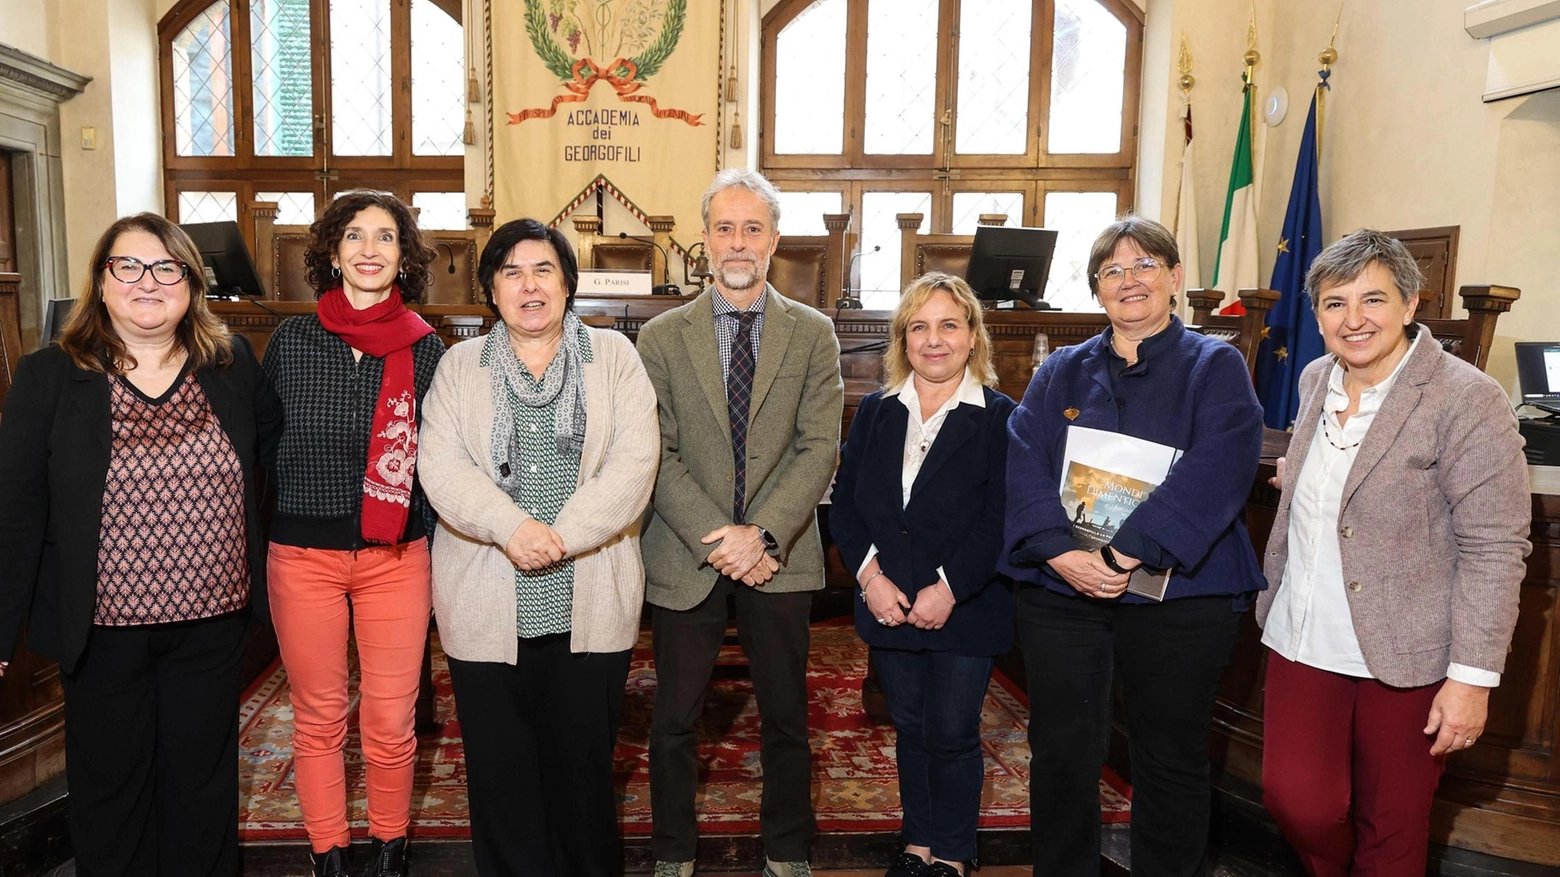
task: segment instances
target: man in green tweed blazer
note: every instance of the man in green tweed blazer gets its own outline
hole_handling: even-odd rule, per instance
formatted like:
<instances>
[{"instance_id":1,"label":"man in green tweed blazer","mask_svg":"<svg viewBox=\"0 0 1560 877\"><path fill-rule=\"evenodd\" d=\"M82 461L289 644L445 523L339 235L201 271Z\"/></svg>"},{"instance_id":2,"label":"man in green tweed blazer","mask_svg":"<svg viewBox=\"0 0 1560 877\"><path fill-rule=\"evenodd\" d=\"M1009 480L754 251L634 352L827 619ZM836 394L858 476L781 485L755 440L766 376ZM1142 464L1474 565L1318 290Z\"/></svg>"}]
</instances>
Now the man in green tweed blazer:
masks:
<instances>
[{"instance_id":1,"label":"man in green tweed blazer","mask_svg":"<svg viewBox=\"0 0 1560 877\"><path fill-rule=\"evenodd\" d=\"M779 197L772 184L753 170L731 169L718 174L703 200L704 236L715 277L714 289L644 325L637 346L658 397L662 450L649 523L642 539L658 686L650 737L650 769L655 877L690 877L696 849L697 724L717 654L725 638L729 601L735 602L739 639L750 665L762 722L761 759L764 782L760 824L768 877L808 877L808 850L815 830L810 790L806 676L811 592L823 588L824 560L815 512L836 464L843 397L838 342L830 320L812 308L780 296L764 279L778 240Z\"/></svg>"}]
</instances>

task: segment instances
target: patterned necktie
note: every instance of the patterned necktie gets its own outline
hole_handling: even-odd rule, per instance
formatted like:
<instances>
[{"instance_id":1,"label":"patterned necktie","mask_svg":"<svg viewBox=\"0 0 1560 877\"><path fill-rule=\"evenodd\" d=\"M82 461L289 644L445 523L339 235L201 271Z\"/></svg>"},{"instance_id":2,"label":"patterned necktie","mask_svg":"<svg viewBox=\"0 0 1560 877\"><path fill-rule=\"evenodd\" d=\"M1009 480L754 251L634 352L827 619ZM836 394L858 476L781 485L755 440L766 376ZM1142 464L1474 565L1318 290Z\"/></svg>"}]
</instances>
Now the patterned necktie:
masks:
<instances>
[{"instance_id":1,"label":"patterned necktie","mask_svg":"<svg viewBox=\"0 0 1560 877\"><path fill-rule=\"evenodd\" d=\"M732 440L734 470L733 523L745 523L745 499L746 451L752 384L755 366L751 332L756 313L731 314L737 320L738 324L732 347L727 379L728 409Z\"/></svg>"}]
</instances>

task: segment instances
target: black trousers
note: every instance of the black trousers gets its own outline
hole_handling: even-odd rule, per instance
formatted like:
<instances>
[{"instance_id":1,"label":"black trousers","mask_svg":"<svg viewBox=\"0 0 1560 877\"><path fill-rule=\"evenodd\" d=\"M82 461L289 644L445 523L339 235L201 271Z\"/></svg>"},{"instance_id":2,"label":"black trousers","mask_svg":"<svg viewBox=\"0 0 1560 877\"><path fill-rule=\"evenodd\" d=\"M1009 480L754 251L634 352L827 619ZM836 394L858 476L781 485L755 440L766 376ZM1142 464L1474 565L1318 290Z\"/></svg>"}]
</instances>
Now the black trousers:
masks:
<instances>
[{"instance_id":1,"label":"black trousers","mask_svg":"<svg viewBox=\"0 0 1560 877\"><path fill-rule=\"evenodd\" d=\"M808 740L806 668L810 639L811 592L766 593L722 576L706 599L690 610L653 609L653 639L657 689L650 734L650 782L653 826L652 850L657 861L694 861L698 836L695 805L698 784L697 729L711 675L727 628L727 598L735 598L739 641L749 662L761 721L760 757L763 779L760 815L761 842L768 858L785 862L806 861L816 827L811 797L811 754Z\"/></svg>"},{"instance_id":2,"label":"black trousers","mask_svg":"<svg viewBox=\"0 0 1560 877\"><path fill-rule=\"evenodd\" d=\"M516 665L448 659L464 744L474 857L481 877L617 877L624 868L613 781L612 764L631 652L571 653L568 633L520 639Z\"/></svg>"},{"instance_id":3,"label":"black trousers","mask_svg":"<svg viewBox=\"0 0 1560 877\"><path fill-rule=\"evenodd\" d=\"M1098 785L1109 737L1113 669L1121 678L1133 787L1131 847L1133 877L1187 877L1203 873L1211 803L1208 736L1217 685L1230 660L1242 618L1229 596L1177 599L1158 604L1133 605L1064 596L1038 586L1020 588L1016 631L1024 654L1032 712L1028 735L1032 753L1030 796L1034 874L1061 877L1100 874L1100 815Z\"/></svg>"},{"instance_id":4,"label":"black trousers","mask_svg":"<svg viewBox=\"0 0 1560 877\"><path fill-rule=\"evenodd\" d=\"M185 877L238 874L238 675L249 611L242 610L206 620L137 627L94 627L76 671L63 675L69 819L77 874L86 877Z\"/></svg>"}]
</instances>

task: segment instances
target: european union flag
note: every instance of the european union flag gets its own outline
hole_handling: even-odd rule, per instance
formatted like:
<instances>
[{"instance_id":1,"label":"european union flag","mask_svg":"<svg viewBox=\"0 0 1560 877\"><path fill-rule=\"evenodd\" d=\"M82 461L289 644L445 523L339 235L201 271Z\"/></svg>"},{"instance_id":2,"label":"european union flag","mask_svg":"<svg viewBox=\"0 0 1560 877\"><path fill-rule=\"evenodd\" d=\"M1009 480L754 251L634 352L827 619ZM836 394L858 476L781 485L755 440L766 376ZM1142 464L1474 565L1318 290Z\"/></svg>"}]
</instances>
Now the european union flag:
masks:
<instances>
[{"instance_id":1,"label":"european union flag","mask_svg":"<svg viewBox=\"0 0 1560 877\"><path fill-rule=\"evenodd\" d=\"M1325 352L1312 305L1303 285L1306 272L1323 247L1322 219L1318 193L1317 98L1314 93L1304 131L1270 287L1282 294L1266 318L1267 327L1259 347L1256 365L1256 389L1264 410L1265 424L1276 429L1290 429L1299 412L1298 380L1305 366ZM1322 87L1327 87L1324 72Z\"/></svg>"}]
</instances>

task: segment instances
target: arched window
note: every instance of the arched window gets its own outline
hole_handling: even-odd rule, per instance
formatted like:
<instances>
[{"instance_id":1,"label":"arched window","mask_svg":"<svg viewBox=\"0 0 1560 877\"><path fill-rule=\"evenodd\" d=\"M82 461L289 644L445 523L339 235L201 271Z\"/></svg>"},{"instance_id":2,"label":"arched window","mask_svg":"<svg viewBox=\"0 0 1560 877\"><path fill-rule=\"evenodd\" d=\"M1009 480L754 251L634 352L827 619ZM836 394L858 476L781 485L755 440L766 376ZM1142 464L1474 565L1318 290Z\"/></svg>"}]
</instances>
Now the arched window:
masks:
<instances>
[{"instance_id":1,"label":"arched window","mask_svg":"<svg viewBox=\"0 0 1560 877\"><path fill-rule=\"evenodd\" d=\"M1094 308L1083 277L1088 245L1101 226L1130 205L1135 164L1143 24L1141 14L1126 0L784 0L765 16L763 26L761 163L784 193L782 231L795 234L821 233L822 212L851 212L862 243L861 280L866 307L891 308L905 279L899 277L899 213L923 213L923 232L973 233L981 213L1006 213L1010 225L1042 225L1062 231L1046 297L1063 308Z\"/></svg>"},{"instance_id":2,"label":"arched window","mask_svg":"<svg viewBox=\"0 0 1560 877\"><path fill-rule=\"evenodd\" d=\"M467 77L460 0L182 0L159 23L166 200L170 216L181 223L239 218L243 206L258 199L279 202L278 224L308 224L326 200L345 190L364 186L392 190L422 209L420 220L428 228L466 227L463 167Z\"/></svg>"}]
</instances>

